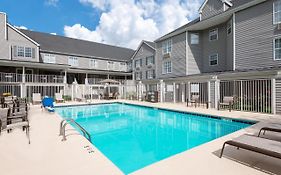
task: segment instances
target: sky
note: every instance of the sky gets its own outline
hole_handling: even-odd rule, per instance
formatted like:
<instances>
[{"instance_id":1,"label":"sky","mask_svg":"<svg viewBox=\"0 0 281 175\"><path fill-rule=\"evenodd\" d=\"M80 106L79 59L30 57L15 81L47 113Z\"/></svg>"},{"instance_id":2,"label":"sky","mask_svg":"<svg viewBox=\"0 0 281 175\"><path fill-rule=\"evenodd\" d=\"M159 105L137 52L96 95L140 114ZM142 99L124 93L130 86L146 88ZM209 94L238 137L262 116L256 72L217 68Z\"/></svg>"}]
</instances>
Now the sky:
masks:
<instances>
[{"instance_id":1,"label":"sky","mask_svg":"<svg viewBox=\"0 0 281 175\"><path fill-rule=\"evenodd\" d=\"M20 28L65 36L108 44L135 49L142 40L147 40L152 41L198 17L198 10L203 2L203 0L0 0L0 11L7 14L9 23Z\"/></svg>"}]
</instances>

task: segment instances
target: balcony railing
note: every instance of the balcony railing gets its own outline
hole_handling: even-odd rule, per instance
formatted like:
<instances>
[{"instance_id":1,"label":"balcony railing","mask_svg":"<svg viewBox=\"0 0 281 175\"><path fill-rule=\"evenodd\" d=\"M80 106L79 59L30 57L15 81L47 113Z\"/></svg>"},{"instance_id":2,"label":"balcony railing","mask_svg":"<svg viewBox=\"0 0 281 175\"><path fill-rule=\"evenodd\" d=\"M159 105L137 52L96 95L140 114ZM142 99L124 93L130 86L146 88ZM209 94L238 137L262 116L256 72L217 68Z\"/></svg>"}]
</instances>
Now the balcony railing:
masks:
<instances>
[{"instance_id":1,"label":"balcony railing","mask_svg":"<svg viewBox=\"0 0 281 175\"><path fill-rule=\"evenodd\" d=\"M58 75L42 75L30 74L26 74L25 77L25 81L31 83L63 83L64 81L64 76Z\"/></svg>"},{"instance_id":2,"label":"balcony railing","mask_svg":"<svg viewBox=\"0 0 281 175\"><path fill-rule=\"evenodd\" d=\"M22 76L21 74L11 73L0 73L0 82L6 82L10 83L15 82L22 82Z\"/></svg>"}]
</instances>

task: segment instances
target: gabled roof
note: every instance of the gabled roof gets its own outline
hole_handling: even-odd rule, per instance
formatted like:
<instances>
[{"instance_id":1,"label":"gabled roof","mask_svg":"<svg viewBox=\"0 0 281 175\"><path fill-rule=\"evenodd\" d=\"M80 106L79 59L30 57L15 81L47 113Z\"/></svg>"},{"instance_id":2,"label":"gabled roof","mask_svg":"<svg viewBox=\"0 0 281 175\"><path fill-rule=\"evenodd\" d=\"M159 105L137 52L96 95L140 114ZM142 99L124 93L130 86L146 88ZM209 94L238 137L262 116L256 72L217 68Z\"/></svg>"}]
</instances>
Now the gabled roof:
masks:
<instances>
[{"instance_id":1,"label":"gabled roof","mask_svg":"<svg viewBox=\"0 0 281 175\"><path fill-rule=\"evenodd\" d=\"M199 9L199 13L201 13L206 4L207 4L208 0L205 0ZM225 3L230 6L232 6L232 3L228 0L219 0L220 2Z\"/></svg>"},{"instance_id":2,"label":"gabled roof","mask_svg":"<svg viewBox=\"0 0 281 175\"><path fill-rule=\"evenodd\" d=\"M114 46L83 40L76 39L62 36L45 33L31 31L29 30L19 29L20 31L40 44L40 50L42 51L58 53L74 55L81 56L86 56L96 58L101 58L105 59L122 61L126 61L130 60L130 59L134 53L134 50L126 48Z\"/></svg>"},{"instance_id":3,"label":"gabled roof","mask_svg":"<svg viewBox=\"0 0 281 175\"><path fill-rule=\"evenodd\" d=\"M142 40L135 52L132 56L131 59L134 59L135 56L143 44L145 44L152 49L155 50L156 46L156 43L154 42L143 40Z\"/></svg>"}]
</instances>

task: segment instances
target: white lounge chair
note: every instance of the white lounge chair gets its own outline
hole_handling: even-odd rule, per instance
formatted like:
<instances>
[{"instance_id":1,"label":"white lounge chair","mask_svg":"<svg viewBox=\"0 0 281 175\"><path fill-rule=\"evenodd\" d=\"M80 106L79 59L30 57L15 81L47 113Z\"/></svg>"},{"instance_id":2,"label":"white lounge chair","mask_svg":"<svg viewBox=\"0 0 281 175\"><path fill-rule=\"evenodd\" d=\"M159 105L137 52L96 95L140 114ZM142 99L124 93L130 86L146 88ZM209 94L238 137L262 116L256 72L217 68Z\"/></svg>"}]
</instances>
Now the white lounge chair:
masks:
<instances>
[{"instance_id":1,"label":"white lounge chair","mask_svg":"<svg viewBox=\"0 0 281 175\"><path fill-rule=\"evenodd\" d=\"M32 102L33 104L37 104L42 102L42 98L40 93L33 93L32 98Z\"/></svg>"},{"instance_id":2,"label":"white lounge chair","mask_svg":"<svg viewBox=\"0 0 281 175\"><path fill-rule=\"evenodd\" d=\"M57 103L62 102L64 102L64 100L61 93L55 93L55 100Z\"/></svg>"}]
</instances>

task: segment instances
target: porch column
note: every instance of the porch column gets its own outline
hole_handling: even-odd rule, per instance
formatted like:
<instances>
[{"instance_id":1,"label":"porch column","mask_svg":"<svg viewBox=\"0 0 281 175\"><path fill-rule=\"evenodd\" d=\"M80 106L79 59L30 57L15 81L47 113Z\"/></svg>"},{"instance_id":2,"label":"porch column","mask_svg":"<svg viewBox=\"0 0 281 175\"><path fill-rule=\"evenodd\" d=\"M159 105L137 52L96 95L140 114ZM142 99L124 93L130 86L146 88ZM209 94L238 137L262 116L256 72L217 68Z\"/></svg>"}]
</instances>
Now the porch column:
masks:
<instances>
[{"instance_id":1,"label":"porch column","mask_svg":"<svg viewBox=\"0 0 281 175\"><path fill-rule=\"evenodd\" d=\"M67 71L65 69L64 74L64 78L63 83L66 84L67 82Z\"/></svg>"},{"instance_id":2,"label":"porch column","mask_svg":"<svg viewBox=\"0 0 281 175\"><path fill-rule=\"evenodd\" d=\"M23 98L27 97L26 96L26 88L25 84L26 80L25 75L25 68L23 65L22 72L22 83L20 85L21 93L20 97Z\"/></svg>"},{"instance_id":3,"label":"porch column","mask_svg":"<svg viewBox=\"0 0 281 175\"><path fill-rule=\"evenodd\" d=\"M209 80L207 83L207 91L208 95L207 102L209 107L210 107L211 101L211 83Z\"/></svg>"},{"instance_id":4,"label":"porch column","mask_svg":"<svg viewBox=\"0 0 281 175\"><path fill-rule=\"evenodd\" d=\"M142 86L142 82L140 80L139 82L138 86L139 84L138 91L139 91L138 94L138 100L141 101L142 95L142 90L143 90Z\"/></svg>"},{"instance_id":5,"label":"porch column","mask_svg":"<svg viewBox=\"0 0 281 175\"><path fill-rule=\"evenodd\" d=\"M88 83L88 73L86 73L85 82L86 86Z\"/></svg>"},{"instance_id":6,"label":"porch column","mask_svg":"<svg viewBox=\"0 0 281 175\"><path fill-rule=\"evenodd\" d=\"M220 99L220 80L217 79L217 77L215 77L215 100L214 98L215 104L215 109L218 109L218 103Z\"/></svg>"},{"instance_id":7,"label":"porch column","mask_svg":"<svg viewBox=\"0 0 281 175\"><path fill-rule=\"evenodd\" d=\"M25 83L26 82L25 77L25 67L23 65L22 72L22 83Z\"/></svg>"},{"instance_id":8,"label":"porch column","mask_svg":"<svg viewBox=\"0 0 281 175\"><path fill-rule=\"evenodd\" d=\"M176 103L176 83L174 81L173 86L173 102Z\"/></svg>"},{"instance_id":9,"label":"porch column","mask_svg":"<svg viewBox=\"0 0 281 175\"><path fill-rule=\"evenodd\" d=\"M273 78L271 80L272 87L271 85L272 90L271 88L272 96L272 102L271 100L272 106L271 104L272 108L272 114L276 114L276 80L277 79Z\"/></svg>"},{"instance_id":10,"label":"porch column","mask_svg":"<svg viewBox=\"0 0 281 175\"><path fill-rule=\"evenodd\" d=\"M191 95L190 90L191 92L190 87L191 89L190 84L192 83L188 82L187 85L187 98L190 102Z\"/></svg>"},{"instance_id":11,"label":"porch column","mask_svg":"<svg viewBox=\"0 0 281 175\"><path fill-rule=\"evenodd\" d=\"M163 89L164 88L163 85L164 87L163 82L164 84L163 80L160 80L160 102L163 102L164 101L163 96L163 92L164 94Z\"/></svg>"},{"instance_id":12,"label":"porch column","mask_svg":"<svg viewBox=\"0 0 281 175\"><path fill-rule=\"evenodd\" d=\"M181 84L181 100L183 104L185 101L185 97L184 99L185 95L185 85L183 81Z\"/></svg>"},{"instance_id":13,"label":"porch column","mask_svg":"<svg viewBox=\"0 0 281 175\"><path fill-rule=\"evenodd\" d=\"M100 100L101 99L100 94L101 93L100 90L100 86L98 86L98 99Z\"/></svg>"}]
</instances>

